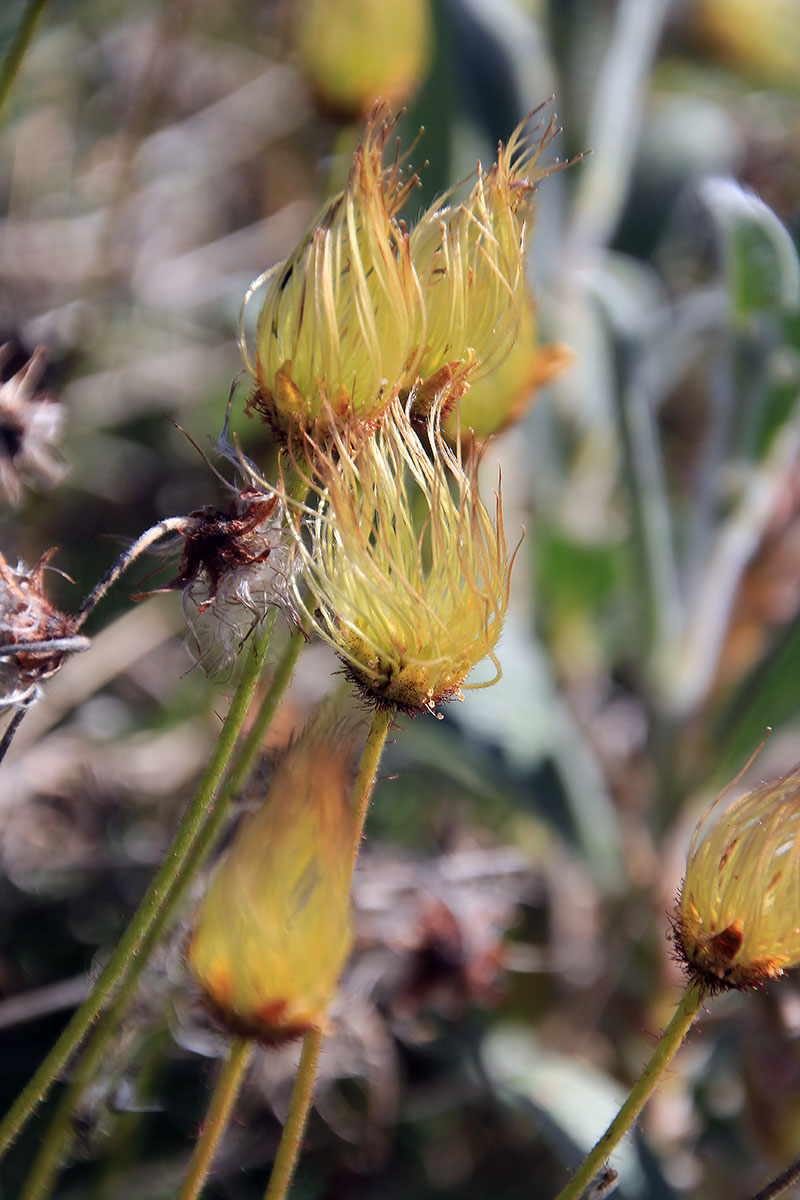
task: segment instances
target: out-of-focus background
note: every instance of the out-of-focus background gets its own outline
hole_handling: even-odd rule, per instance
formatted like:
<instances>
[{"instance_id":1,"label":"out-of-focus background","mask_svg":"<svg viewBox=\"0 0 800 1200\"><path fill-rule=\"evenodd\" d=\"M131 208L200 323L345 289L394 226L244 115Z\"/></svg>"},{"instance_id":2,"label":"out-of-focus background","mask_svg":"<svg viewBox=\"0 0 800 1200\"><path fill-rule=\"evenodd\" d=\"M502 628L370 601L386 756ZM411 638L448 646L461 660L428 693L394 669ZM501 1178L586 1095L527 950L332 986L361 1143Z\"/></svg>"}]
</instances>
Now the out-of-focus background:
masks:
<instances>
[{"instance_id":1,"label":"out-of-focus background","mask_svg":"<svg viewBox=\"0 0 800 1200\"><path fill-rule=\"evenodd\" d=\"M502 465L508 538L526 525L500 657L504 679L433 719L401 720L375 798L358 885L359 943L323 1059L319 1097L294 1192L298 1200L548 1200L602 1130L640 1070L681 991L667 932L691 828L708 801L741 767L769 724L775 731L743 784L780 775L800 759L800 272L793 241L800 232L800 3L796 0L317 0L307 2L50 0L8 99L0 127L0 333L7 379L43 344L47 362L33 391L50 396L38 464L21 462L4 433L0 550L13 565L56 547L47 592L70 612L126 544L155 521L227 499L196 445L210 456L241 361L236 339L239 307L250 279L289 252L306 221L342 179L374 94L406 106L398 127L421 176L405 219L494 153L520 120L549 96L564 128L553 150L576 163L540 182L528 258L540 341L568 343L576 360L489 449L483 470L488 494ZM149 881L207 756L232 679L193 665L178 595L133 602L159 558L140 563L91 617L92 650L69 661L25 720L0 776L0 1086L3 1109L42 1058ZM624 1200L745 1200L800 1152L800 989L790 976L758 995L726 995L711 1004L616 1162ZM139 999L79 1117L77 1145L58 1186L61 1200L155 1200L175 1194L224 1044L193 998L182 968L182 927L148 972ZM210 1200L260 1198L288 1100L296 1049L260 1053L207 1191ZM327 651L309 646L271 740L278 747L340 678ZM269 469L275 453L264 427L243 417L246 379L234 399L232 424L248 454ZM45 1124L32 1127L2 1169L0 1195L11 1200ZM533 348L495 386L523 402L538 371ZM0 52L6 53L28 5L6 0L0 12ZM248 797L264 792L267 762Z\"/></svg>"}]
</instances>

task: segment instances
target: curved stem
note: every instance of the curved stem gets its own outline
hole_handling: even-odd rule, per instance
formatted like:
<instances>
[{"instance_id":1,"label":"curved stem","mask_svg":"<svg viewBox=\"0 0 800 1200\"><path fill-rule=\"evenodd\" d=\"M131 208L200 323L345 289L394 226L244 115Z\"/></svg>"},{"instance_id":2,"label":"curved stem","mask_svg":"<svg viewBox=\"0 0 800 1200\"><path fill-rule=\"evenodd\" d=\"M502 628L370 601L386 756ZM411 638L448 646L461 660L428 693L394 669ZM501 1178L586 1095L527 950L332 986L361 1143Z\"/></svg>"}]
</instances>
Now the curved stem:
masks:
<instances>
[{"instance_id":1,"label":"curved stem","mask_svg":"<svg viewBox=\"0 0 800 1200\"><path fill-rule=\"evenodd\" d=\"M313 1029L305 1036L302 1053L293 1091L290 1108L281 1138L264 1200L285 1200L300 1153L302 1139L309 1113L315 1077L322 1041L322 1029ZM396 714L396 707L376 709L362 753L359 768L353 788L351 805L354 833L351 860L351 874L354 869L368 809L376 778L381 756L389 730Z\"/></svg>"},{"instance_id":2,"label":"curved stem","mask_svg":"<svg viewBox=\"0 0 800 1200\"><path fill-rule=\"evenodd\" d=\"M86 597L74 618L74 630L79 629L96 606L113 584L141 553L148 549L152 544L167 533L176 532L183 532L194 523L190 517L171 517L163 520L144 532L128 547Z\"/></svg>"},{"instance_id":3,"label":"curved stem","mask_svg":"<svg viewBox=\"0 0 800 1200\"><path fill-rule=\"evenodd\" d=\"M143 970L197 869L214 843L228 813L231 801L241 789L260 749L265 735L290 678L304 640L302 633L296 632L291 637L278 663L268 690L214 805L210 807L179 873L175 877L142 941L125 977L117 989L113 1002L85 1048L75 1080L61 1100L28 1182L29 1190L35 1178L37 1189L25 1194L24 1200L43 1200L50 1192L71 1128L71 1118L85 1087L99 1067L106 1053L108 1044L133 993ZM268 639L272 627L271 623L263 635Z\"/></svg>"},{"instance_id":4,"label":"curved stem","mask_svg":"<svg viewBox=\"0 0 800 1200\"><path fill-rule=\"evenodd\" d=\"M301 1144L308 1116L322 1041L322 1029L315 1029L306 1034L288 1113L264 1200L283 1200L288 1191L299 1156Z\"/></svg>"},{"instance_id":5,"label":"curved stem","mask_svg":"<svg viewBox=\"0 0 800 1200\"><path fill-rule=\"evenodd\" d=\"M255 1045L253 1038L237 1035L232 1038L228 1057L220 1072L200 1137L196 1144L179 1196L179 1200L195 1200L200 1194L218 1146L227 1126L232 1110L241 1088Z\"/></svg>"},{"instance_id":6,"label":"curved stem","mask_svg":"<svg viewBox=\"0 0 800 1200\"><path fill-rule=\"evenodd\" d=\"M162 929L178 893L190 876L186 868L198 838L204 831L209 809L244 723L265 658L274 623L274 612L253 646L208 766L162 865L135 914L85 1001L81 1004L49 1053L0 1124L0 1157L7 1150L23 1126L49 1092L55 1080L126 973L139 974L147 959L143 944L148 938L148 951L156 943L151 931Z\"/></svg>"},{"instance_id":7,"label":"curved stem","mask_svg":"<svg viewBox=\"0 0 800 1200\"><path fill-rule=\"evenodd\" d=\"M685 1038L707 993L696 982L691 982L687 987L675 1013L667 1026L642 1074L615 1118L566 1186L557 1196L555 1200L578 1200L626 1133L655 1089L660 1078Z\"/></svg>"}]
</instances>

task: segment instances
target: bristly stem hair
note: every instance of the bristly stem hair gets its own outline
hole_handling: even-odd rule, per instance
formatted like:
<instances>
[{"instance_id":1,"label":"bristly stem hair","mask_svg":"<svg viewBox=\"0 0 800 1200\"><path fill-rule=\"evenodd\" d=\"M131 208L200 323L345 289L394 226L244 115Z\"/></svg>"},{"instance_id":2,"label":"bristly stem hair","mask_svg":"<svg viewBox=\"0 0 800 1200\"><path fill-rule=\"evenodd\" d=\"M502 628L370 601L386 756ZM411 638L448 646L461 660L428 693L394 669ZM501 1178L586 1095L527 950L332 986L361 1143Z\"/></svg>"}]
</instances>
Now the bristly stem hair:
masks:
<instances>
[{"instance_id":1,"label":"bristly stem hair","mask_svg":"<svg viewBox=\"0 0 800 1200\"><path fill-rule=\"evenodd\" d=\"M221 1069L206 1117L177 1200L198 1200L220 1141L226 1129L255 1047L255 1040L243 1035L234 1035L231 1040L228 1057Z\"/></svg>"},{"instance_id":2,"label":"bristly stem hair","mask_svg":"<svg viewBox=\"0 0 800 1200\"><path fill-rule=\"evenodd\" d=\"M239 794L258 755L280 700L284 693L305 640L301 632L296 632L291 637L276 667L269 687L260 705L227 778L198 833L195 843L175 879L116 992L112 1002L84 1048L74 1081L61 1100L31 1173L31 1180L40 1172L42 1182L25 1200L43 1200L50 1194L69 1135L71 1120L83 1092L99 1068L138 983L140 976L197 870L216 841L227 818L232 800Z\"/></svg>"}]
</instances>

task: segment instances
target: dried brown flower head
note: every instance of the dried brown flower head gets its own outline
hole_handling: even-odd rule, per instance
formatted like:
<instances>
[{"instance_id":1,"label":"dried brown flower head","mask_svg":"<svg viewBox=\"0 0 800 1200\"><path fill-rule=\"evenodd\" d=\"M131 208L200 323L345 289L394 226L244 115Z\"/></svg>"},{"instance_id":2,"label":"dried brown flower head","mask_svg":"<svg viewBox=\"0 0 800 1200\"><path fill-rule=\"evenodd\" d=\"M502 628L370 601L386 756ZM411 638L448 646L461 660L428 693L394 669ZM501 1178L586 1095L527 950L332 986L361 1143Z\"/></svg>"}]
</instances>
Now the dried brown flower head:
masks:
<instances>
[{"instance_id":1,"label":"dried brown flower head","mask_svg":"<svg viewBox=\"0 0 800 1200\"><path fill-rule=\"evenodd\" d=\"M59 669L68 653L88 646L88 639L75 637L76 619L63 613L52 605L44 595L43 576L45 568L55 551L51 548L30 570L20 562L14 570L0 553L0 707L16 706L23 707L36 698L41 682L52 676Z\"/></svg>"},{"instance_id":2,"label":"dried brown flower head","mask_svg":"<svg viewBox=\"0 0 800 1200\"><path fill-rule=\"evenodd\" d=\"M231 662L248 631L274 607L278 606L291 621L295 611L289 588L292 570L289 549L291 538L285 528L283 504L277 494L249 486L238 493L224 511L209 505L190 513L177 527L183 543L179 573L164 585L134 597L175 590L183 591L184 608L198 658L209 671Z\"/></svg>"},{"instance_id":3,"label":"dried brown flower head","mask_svg":"<svg viewBox=\"0 0 800 1200\"><path fill-rule=\"evenodd\" d=\"M24 481L52 484L57 483L63 476L65 468L52 452L60 436L63 422L63 408L42 394L36 394L34 390L41 377L45 361L45 351L41 346L18 372L0 385L0 491L8 504L15 506L21 501ZM0 348L0 368L9 356L9 346Z\"/></svg>"}]
</instances>

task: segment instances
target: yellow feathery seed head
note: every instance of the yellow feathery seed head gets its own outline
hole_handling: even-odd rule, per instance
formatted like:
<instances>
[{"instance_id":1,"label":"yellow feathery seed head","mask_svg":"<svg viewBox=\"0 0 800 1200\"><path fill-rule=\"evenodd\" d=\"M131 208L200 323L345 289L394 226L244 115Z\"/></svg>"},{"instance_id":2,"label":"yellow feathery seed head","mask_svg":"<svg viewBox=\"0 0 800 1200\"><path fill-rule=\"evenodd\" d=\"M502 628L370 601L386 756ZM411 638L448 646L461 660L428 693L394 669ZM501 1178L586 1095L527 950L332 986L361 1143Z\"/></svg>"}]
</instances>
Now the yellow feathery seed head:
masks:
<instances>
[{"instance_id":1,"label":"yellow feathery seed head","mask_svg":"<svg viewBox=\"0 0 800 1200\"><path fill-rule=\"evenodd\" d=\"M508 598L509 576L513 558L507 554L499 495L494 520L481 501L476 481L477 461L473 455L464 463L446 444L440 430L440 405L430 411L424 444L409 414L413 399L404 405L398 401L386 412L374 437L350 445L341 433L329 451L317 451L313 462L319 482L312 485L319 496L316 511L306 510L312 526L311 546L306 545L298 526L297 543L309 596L297 595L316 631L333 646L361 691L377 705L396 706L405 712L430 711L441 702L457 697L471 667L492 653L500 633Z\"/></svg>"},{"instance_id":2,"label":"yellow feathery seed head","mask_svg":"<svg viewBox=\"0 0 800 1200\"><path fill-rule=\"evenodd\" d=\"M735 801L720 817L709 811L696 828L690 845L686 874L676 908L674 927L676 947L688 970L709 992L758 986L800 962L800 766L781 779L756 788Z\"/></svg>"},{"instance_id":3,"label":"yellow feathery seed head","mask_svg":"<svg viewBox=\"0 0 800 1200\"><path fill-rule=\"evenodd\" d=\"M417 89L428 69L433 49L433 19L430 0L404 0L400 6L379 0L302 0L296 8L297 17L295 31L299 63L319 104L339 119L349 120L363 116L379 96L396 106L406 101Z\"/></svg>"},{"instance_id":4,"label":"yellow feathery seed head","mask_svg":"<svg viewBox=\"0 0 800 1200\"><path fill-rule=\"evenodd\" d=\"M396 395L401 379L413 369L414 349L419 343L420 288L411 263L408 236L396 215L417 179L404 177L398 158L384 168L383 153L394 124L383 105L375 108L355 157L348 184L309 226L293 254L254 282L245 299L245 307L260 288L265 288L257 323L254 363L250 361L242 333L240 340L245 360L259 387L249 404L282 436L335 421L375 419Z\"/></svg>"},{"instance_id":5,"label":"yellow feathery seed head","mask_svg":"<svg viewBox=\"0 0 800 1200\"><path fill-rule=\"evenodd\" d=\"M350 866L353 832L348 806L350 780L350 743L336 731L310 728L288 752L278 767L264 807L244 820L203 901L187 948L190 967L216 1013L229 1027L270 1043L301 1035L309 1029L322 1027L334 990L352 943L349 901Z\"/></svg>"},{"instance_id":6,"label":"yellow feathery seed head","mask_svg":"<svg viewBox=\"0 0 800 1200\"><path fill-rule=\"evenodd\" d=\"M443 422L443 428L449 441L459 438L467 445L474 439L481 441L500 433L523 417L538 390L569 367L574 360L574 352L563 343L538 344L534 304L527 295L522 304L518 337L508 356L487 374L471 382L457 406L450 411Z\"/></svg>"},{"instance_id":7,"label":"yellow feathery seed head","mask_svg":"<svg viewBox=\"0 0 800 1200\"><path fill-rule=\"evenodd\" d=\"M467 200L459 205L434 205L420 220L411 232L411 254L423 291L426 323L423 348L418 368L424 390L427 381L434 380L433 390L440 386L441 372L448 369L457 394L463 392L466 382L487 373L506 357L516 341L525 300L524 259L526 227L536 180L558 168L558 163L540 168L538 161L557 133L554 118L543 129L540 125L526 132L527 121L518 127L505 147L501 142L496 163L486 172L478 165L477 180Z\"/></svg>"}]
</instances>

